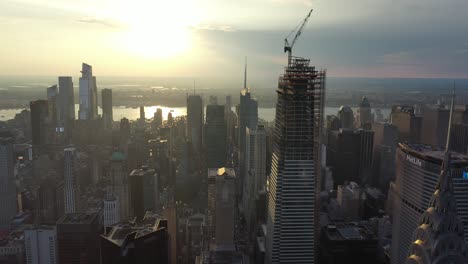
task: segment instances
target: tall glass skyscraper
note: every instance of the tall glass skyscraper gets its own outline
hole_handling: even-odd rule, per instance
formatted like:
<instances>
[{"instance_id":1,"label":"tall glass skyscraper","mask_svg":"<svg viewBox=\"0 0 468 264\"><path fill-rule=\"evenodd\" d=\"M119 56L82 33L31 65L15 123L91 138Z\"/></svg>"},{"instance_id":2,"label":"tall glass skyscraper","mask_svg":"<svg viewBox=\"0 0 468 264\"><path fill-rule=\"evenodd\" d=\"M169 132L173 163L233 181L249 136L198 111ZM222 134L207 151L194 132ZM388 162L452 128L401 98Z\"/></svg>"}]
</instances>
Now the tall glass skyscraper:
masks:
<instances>
[{"instance_id":1,"label":"tall glass skyscraper","mask_svg":"<svg viewBox=\"0 0 468 264\"><path fill-rule=\"evenodd\" d=\"M82 64L82 77L79 78L79 120L92 120L96 119L98 115L97 106L97 94L96 77L92 75L92 66L85 63Z\"/></svg>"},{"instance_id":2,"label":"tall glass skyscraper","mask_svg":"<svg viewBox=\"0 0 468 264\"><path fill-rule=\"evenodd\" d=\"M285 73L280 77L277 92L278 96L276 110L275 128L273 142L272 170L268 186L269 195L268 204L266 252L266 263L316 263L316 243L318 232L318 200L317 195L320 184L320 138L323 115L323 108L325 84L325 71L316 71L315 67L309 65L310 60L293 56L285 69Z\"/></svg>"}]
</instances>

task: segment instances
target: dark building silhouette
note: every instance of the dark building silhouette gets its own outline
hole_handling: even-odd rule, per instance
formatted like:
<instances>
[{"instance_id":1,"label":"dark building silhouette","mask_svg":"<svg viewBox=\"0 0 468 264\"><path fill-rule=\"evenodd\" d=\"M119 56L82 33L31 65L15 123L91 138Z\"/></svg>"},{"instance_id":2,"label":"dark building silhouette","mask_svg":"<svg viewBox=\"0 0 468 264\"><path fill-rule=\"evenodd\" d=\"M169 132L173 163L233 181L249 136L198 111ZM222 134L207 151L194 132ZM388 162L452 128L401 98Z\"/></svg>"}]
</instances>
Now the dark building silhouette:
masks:
<instances>
[{"instance_id":1,"label":"dark building silhouette","mask_svg":"<svg viewBox=\"0 0 468 264\"><path fill-rule=\"evenodd\" d=\"M95 264L99 263L99 236L102 232L102 226L100 222L100 218L98 213L76 213L72 214L67 214L60 219L57 223L57 234L58 262L63 264L68 263L72 264L79 263Z\"/></svg>"},{"instance_id":2,"label":"dark building silhouette","mask_svg":"<svg viewBox=\"0 0 468 264\"><path fill-rule=\"evenodd\" d=\"M386 193L391 180L395 177L395 155L398 141L398 129L395 125L385 122L377 122L372 124L372 129L374 132L374 151L373 149L374 159L373 163L374 171L374 178L373 185L379 187Z\"/></svg>"},{"instance_id":3,"label":"dark building silhouette","mask_svg":"<svg viewBox=\"0 0 468 264\"><path fill-rule=\"evenodd\" d=\"M47 100L38 100L30 102L31 118L32 145L43 145L47 143L48 136L47 134L48 126L47 128L48 116L48 104Z\"/></svg>"},{"instance_id":4,"label":"dark building silhouette","mask_svg":"<svg viewBox=\"0 0 468 264\"><path fill-rule=\"evenodd\" d=\"M225 166L227 153L226 142L226 127L224 117L224 106L220 105L207 105L206 110L205 138L206 152L206 160L208 168L217 168Z\"/></svg>"},{"instance_id":5,"label":"dark building silhouette","mask_svg":"<svg viewBox=\"0 0 468 264\"><path fill-rule=\"evenodd\" d=\"M421 129L421 143L428 144L434 146L442 146L446 143L448 125L449 115L449 110L444 108L441 106L424 106L421 111L422 122Z\"/></svg>"},{"instance_id":6,"label":"dark building silhouette","mask_svg":"<svg viewBox=\"0 0 468 264\"><path fill-rule=\"evenodd\" d=\"M64 129L67 141L71 139L71 130L73 129L73 125L75 118L75 112L74 91L72 77L63 76L58 77L59 89L59 106L60 110L59 117L59 126Z\"/></svg>"},{"instance_id":7,"label":"dark building silhouette","mask_svg":"<svg viewBox=\"0 0 468 264\"><path fill-rule=\"evenodd\" d=\"M146 212L143 219L139 220L135 218L131 220L119 223L107 228L106 235L100 236L100 246L101 264L131 264L135 263L148 264L153 263L164 264L169 263L169 255L168 221L153 213Z\"/></svg>"},{"instance_id":8,"label":"dark building silhouette","mask_svg":"<svg viewBox=\"0 0 468 264\"><path fill-rule=\"evenodd\" d=\"M338 112L338 117L340 121L340 128L343 129L353 129L354 127L354 114L352 109L348 106L341 106Z\"/></svg>"},{"instance_id":9,"label":"dark building silhouette","mask_svg":"<svg viewBox=\"0 0 468 264\"><path fill-rule=\"evenodd\" d=\"M390 115L390 119L392 124L398 128L398 141L401 142L419 143L421 138L422 120L420 116L416 116L414 107L401 105L397 105L392 107L392 111ZM432 130L435 127L431 127Z\"/></svg>"},{"instance_id":10,"label":"dark building silhouette","mask_svg":"<svg viewBox=\"0 0 468 264\"><path fill-rule=\"evenodd\" d=\"M102 114L103 124L105 129L110 129L112 128L113 116L113 110L112 105L113 107L112 93L112 89L103 89L101 90L102 110Z\"/></svg>"},{"instance_id":11,"label":"dark building silhouette","mask_svg":"<svg viewBox=\"0 0 468 264\"><path fill-rule=\"evenodd\" d=\"M193 149L200 153L203 139L203 122L204 118L203 107L202 99L200 95L189 95L187 98L187 126L188 138L192 143Z\"/></svg>"},{"instance_id":12,"label":"dark building silhouette","mask_svg":"<svg viewBox=\"0 0 468 264\"><path fill-rule=\"evenodd\" d=\"M133 210L133 216L137 217L137 219L143 219L146 211L155 209L156 199L157 199L156 194L158 194L157 189L157 176L154 169L150 169L146 166L141 167L143 168L133 170L130 174L128 180L129 180L130 200L130 209Z\"/></svg>"},{"instance_id":13,"label":"dark building silhouette","mask_svg":"<svg viewBox=\"0 0 468 264\"><path fill-rule=\"evenodd\" d=\"M367 98L368 97L363 97L359 105L358 112L358 122L359 128L366 129L370 130L373 122L373 117L371 111L371 106Z\"/></svg>"},{"instance_id":14,"label":"dark building silhouette","mask_svg":"<svg viewBox=\"0 0 468 264\"><path fill-rule=\"evenodd\" d=\"M156 129L162 127L163 123L163 116L162 109L158 107L154 114L153 121L154 125L154 129Z\"/></svg>"},{"instance_id":15,"label":"dark building silhouette","mask_svg":"<svg viewBox=\"0 0 468 264\"><path fill-rule=\"evenodd\" d=\"M465 154L468 154L468 123L463 123L465 124L453 124L451 130L451 150L457 152Z\"/></svg>"},{"instance_id":16,"label":"dark building silhouette","mask_svg":"<svg viewBox=\"0 0 468 264\"><path fill-rule=\"evenodd\" d=\"M347 181L351 181L359 183L363 185L372 183L373 140L374 132L370 130L355 130L339 129L341 130L330 131L328 135L327 162L327 166L332 167L334 183L335 187L343 184Z\"/></svg>"},{"instance_id":17,"label":"dark building silhouette","mask_svg":"<svg viewBox=\"0 0 468 264\"><path fill-rule=\"evenodd\" d=\"M319 264L336 264L349 263L372 264L379 263L378 237L372 232L370 227L348 223L338 223L322 227L321 232L319 251Z\"/></svg>"}]
</instances>

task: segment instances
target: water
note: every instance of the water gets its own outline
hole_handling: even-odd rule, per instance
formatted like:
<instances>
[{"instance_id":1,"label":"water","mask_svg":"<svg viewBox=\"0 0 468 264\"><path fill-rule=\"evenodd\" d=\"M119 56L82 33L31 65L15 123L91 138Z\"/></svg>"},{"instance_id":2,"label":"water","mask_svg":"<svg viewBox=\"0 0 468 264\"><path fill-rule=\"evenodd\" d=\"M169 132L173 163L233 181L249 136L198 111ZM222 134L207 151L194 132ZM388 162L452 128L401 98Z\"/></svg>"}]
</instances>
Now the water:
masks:
<instances>
[{"instance_id":1,"label":"water","mask_svg":"<svg viewBox=\"0 0 468 264\"><path fill-rule=\"evenodd\" d=\"M145 115L146 119L151 119L156 111L157 108L161 108L163 113L163 118L167 119L168 114L171 112L174 117L186 115L187 112L186 107L168 107L157 105L159 106L145 106ZM125 117L131 120L137 120L140 115L139 107L134 107L136 108L121 106L113 107L113 117L115 121L119 120ZM259 118L263 119L267 121L272 121L275 117L275 108L259 108L258 110ZM5 121L14 118L15 114L20 112L24 109L0 109L0 121ZM325 107L325 116L328 115L337 114L339 107ZM388 118L390 113L391 109L381 109L384 118ZM75 116L78 116L79 105L77 104L75 107L76 112ZM357 112L357 108L352 108L355 114ZM103 113L102 112L101 108L98 108L99 113ZM234 106L231 110L235 111Z\"/></svg>"}]
</instances>

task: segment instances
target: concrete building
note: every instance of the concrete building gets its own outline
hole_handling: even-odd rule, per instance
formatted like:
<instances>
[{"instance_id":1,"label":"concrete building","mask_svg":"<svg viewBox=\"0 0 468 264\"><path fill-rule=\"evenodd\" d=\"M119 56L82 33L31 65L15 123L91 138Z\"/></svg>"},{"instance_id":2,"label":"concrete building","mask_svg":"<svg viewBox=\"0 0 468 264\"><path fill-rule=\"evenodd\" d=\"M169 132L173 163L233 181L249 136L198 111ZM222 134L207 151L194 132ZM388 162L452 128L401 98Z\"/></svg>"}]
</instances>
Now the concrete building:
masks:
<instances>
[{"instance_id":1,"label":"concrete building","mask_svg":"<svg viewBox=\"0 0 468 264\"><path fill-rule=\"evenodd\" d=\"M112 129L113 117L113 106L112 93L112 89L103 89L101 90L102 110L102 114L103 124L105 129Z\"/></svg>"},{"instance_id":2,"label":"concrete building","mask_svg":"<svg viewBox=\"0 0 468 264\"><path fill-rule=\"evenodd\" d=\"M24 230L25 244L26 260L28 264L54 264L58 263L57 248L57 231L55 226L44 225L40 226L36 226L30 229Z\"/></svg>"},{"instance_id":3,"label":"concrete building","mask_svg":"<svg viewBox=\"0 0 468 264\"><path fill-rule=\"evenodd\" d=\"M361 214L362 210L361 205L363 199L364 189L360 187L357 183L353 182L349 182L344 184L337 187L337 201L341 208L343 216L345 221L357 221L361 219Z\"/></svg>"},{"instance_id":4,"label":"concrete building","mask_svg":"<svg viewBox=\"0 0 468 264\"><path fill-rule=\"evenodd\" d=\"M129 195L128 176L127 172L126 159L125 155L121 152L112 152L110 163L110 178L113 188L113 194L117 201L119 208L118 210L120 215L118 219L124 220L130 218L129 199Z\"/></svg>"},{"instance_id":5,"label":"concrete building","mask_svg":"<svg viewBox=\"0 0 468 264\"><path fill-rule=\"evenodd\" d=\"M422 120L420 116L416 116L414 107L401 105L397 105L392 107L392 111L390 115L391 124L396 126L398 129L398 142L402 142L419 143L421 139ZM434 128L434 124L432 124L431 130Z\"/></svg>"},{"instance_id":6,"label":"concrete building","mask_svg":"<svg viewBox=\"0 0 468 264\"><path fill-rule=\"evenodd\" d=\"M214 238L214 244L218 246L225 246L229 247L234 246L234 231L235 211L236 185L235 183L236 177L234 169L224 167L219 169L213 168L208 169L208 221L211 237Z\"/></svg>"},{"instance_id":7,"label":"concrete building","mask_svg":"<svg viewBox=\"0 0 468 264\"><path fill-rule=\"evenodd\" d=\"M16 215L17 211L17 203L16 196L17 194L15 182L14 168L13 139L9 138L0 137L0 206L0 228L8 228L11 220Z\"/></svg>"},{"instance_id":8,"label":"concrete building","mask_svg":"<svg viewBox=\"0 0 468 264\"><path fill-rule=\"evenodd\" d=\"M157 108L154 114L153 120L155 129L160 128L163 126L163 115L162 110L161 108Z\"/></svg>"},{"instance_id":9,"label":"concrete building","mask_svg":"<svg viewBox=\"0 0 468 264\"><path fill-rule=\"evenodd\" d=\"M79 197L78 189L78 185L76 177L76 148L69 147L64 149L64 195L65 201L64 205L65 214L76 213L78 208L77 209L77 204Z\"/></svg>"},{"instance_id":10,"label":"concrete building","mask_svg":"<svg viewBox=\"0 0 468 264\"><path fill-rule=\"evenodd\" d=\"M266 249L266 263L316 263L316 250L318 235L318 214L319 210L317 198L320 186L320 177L321 151L320 138L323 119L324 96L325 90L325 71L316 71L315 67L309 65L310 60L293 56L285 70L284 75L280 76L277 92L278 96L276 111L276 123L273 142L273 155L271 175L269 179Z\"/></svg>"},{"instance_id":11,"label":"concrete building","mask_svg":"<svg viewBox=\"0 0 468 264\"><path fill-rule=\"evenodd\" d=\"M222 167L226 165L227 150L226 131L226 126L224 118L224 106L220 105L207 105L206 110L205 138L206 152L206 160L208 168L215 168Z\"/></svg>"},{"instance_id":12,"label":"concrete building","mask_svg":"<svg viewBox=\"0 0 468 264\"><path fill-rule=\"evenodd\" d=\"M332 167L334 184L337 186L342 184L346 181L353 181L362 185L365 184L370 184L372 181L373 142L374 131L368 130L361 130L341 129L337 130L329 131L328 137L327 154L327 166Z\"/></svg>"},{"instance_id":13,"label":"concrete building","mask_svg":"<svg viewBox=\"0 0 468 264\"><path fill-rule=\"evenodd\" d=\"M398 135L398 129L395 125L385 122L377 122L372 124L372 129L374 132L374 147L373 151L374 157L373 163L374 173L375 176L372 182L374 186L378 186L386 193L391 180L395 178L395 157L397 145Z\"/></svg>"},{"instance_id":14,"label":"concrete building","mask_svg":"<svg viewBox=\"0 0 468 264\"><path fill-rule=\"evenodd\" d=\"M75 119L75 112L74 91L72 77L63 76L58 77L59 89L59 106L60 110L59 121L59 127L63 129L66 134L68 141L71 137L71 131L73 127L73 123Z\"/></svg>"},{"instance_id":15,"label":"concrete building","mask_svg":"<svg viewBox=\"0 0 468 264\"><path fill-rule=\"evenodd\" d=\"M187 96L187 134L188 138L192 143L193 149L200 153L203 142L203 127L204 117L203 104L202 99L200 95L194 95L196 94Z\"/></svg>"},{"instance_id":16,"label":"concrete building","mask_svg":"<svg viewBox=\"0 0 468 264\"><path fill-rule=\"evenodd\" d=\"M408 256L410 246L413 241L413 232L418 227L420 219L430 204L431 199L438 182L444 155L444 150L440 148L422 144L408 144L400 143L397 150L396 167L396 177L395 192L393 204L393 225L392 248L392 264L404 264ZM465 233L465 240L468 240L468 205L467 193L468 187L468 179L467 175L468 159L463 155L452 153L452 160L450 168L453 184L453 194L455 198L459 217L464 225Z\"/></svg>"},{"instance_id":17,"label":"concrete building","mask_svg":"<svg viewBox=\"0 0 468 264\"><path fill-rule=\"evenodd\" d=\"M142 219L146 211L154 210L156 206L157 197L155 196L159 195L157 188L157 175L154 169L150 169L146 166L141 167L143 168L133 170L129 176L130 204L130 208L134 210L132 215L138 219Z\"/></svg>"},{"instance_id":18,"label":"concrete building","mask_svg":"<svg viewBox=\"0 0 468 264\"><path fill-rule=\"evenodd\" d=\"M154 263L169 264L169 249L168 226L168 221L153 213L147 212L141 220L137 220L137 218L119 223L107 228L106 235L101 235L100 240L100 259L102 264L109 264L118 263L122 264L145 263Z\"/></svg>"},{"instance_id":19,"label":"concrete building","mask_svg":"<svg viewBox=\"0 0 468 264\"><path fill-rule=\"evenodd\" d=\"M58 263L79 263L98 264L100 259L99 256L99 236L103 231L100 218L98 213L73 213L64 215L57 223L57 235L58 257Z\"/></svg>"},{"instance_id":20,"label":"concrete building","mask_svg":"<svg viewBox=\"0 0 468 264\"><path fill-rule=\"evenodd\" d=\"M341 106L338 112L338 116L340 123L340 128L343 129L354 129L354 114L352 109L348 106Z\"/></svg>"},{"instance_id":21,"label":"concrete building","mask_svg":"<svg viewBox=\"0 0 468 264\"><path fill-rule=\"evenodd\" d=\"M97 104L98 100L96 78L92 73L92 66L85 63L82 64L82 72L81 70L82 75L79 79L79 120L95 120L98 116L98 106Z\"/></svg>"},{"instance_id":22,"label":"concrete building","mask_svg":"<svg viewBox=\"0 0 468 264\"><path fill-rule=\"evenodd\" d=\"M358 122L359 128L370 130L372 125L373 121L371 110L371 106L367 98L367 97L364 96L361 101L359 105L357 116L358 118Z\"/></svg>"}]
</instances>

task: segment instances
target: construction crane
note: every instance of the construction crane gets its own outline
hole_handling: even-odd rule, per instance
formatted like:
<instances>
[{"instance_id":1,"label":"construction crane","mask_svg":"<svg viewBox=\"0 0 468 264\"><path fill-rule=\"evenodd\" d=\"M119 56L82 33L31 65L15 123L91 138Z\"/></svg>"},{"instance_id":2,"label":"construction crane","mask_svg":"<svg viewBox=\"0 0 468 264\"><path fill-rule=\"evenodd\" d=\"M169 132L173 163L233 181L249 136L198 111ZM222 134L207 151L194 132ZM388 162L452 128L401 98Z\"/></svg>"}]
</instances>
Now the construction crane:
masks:
<instances>
[{"instance_id":1,"label":"construction crane","mask_svg":"<svg viewBox=\"0 0 468 264\"><path fill-rule=\"evenodd\" d=\"M292 55L292 49L299 36L300 36L304 27L312 13L313 9L311 9L305 18L297 31L295 36L290 45L288 39L295 30L297 27L285 38L284 43L284 50L285 54L287 51L288 55L288 65L290 64Z\"/></svg>"}]
</instances>

